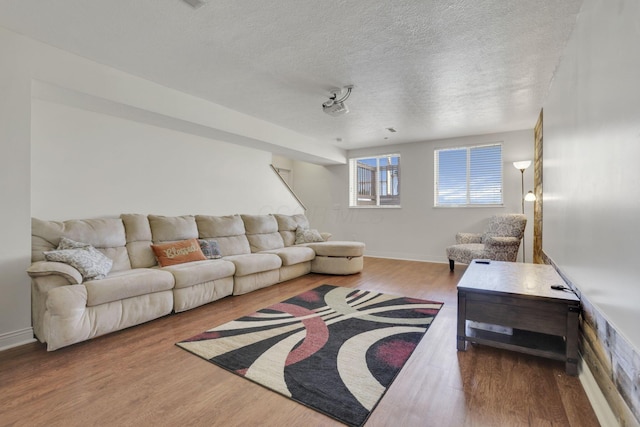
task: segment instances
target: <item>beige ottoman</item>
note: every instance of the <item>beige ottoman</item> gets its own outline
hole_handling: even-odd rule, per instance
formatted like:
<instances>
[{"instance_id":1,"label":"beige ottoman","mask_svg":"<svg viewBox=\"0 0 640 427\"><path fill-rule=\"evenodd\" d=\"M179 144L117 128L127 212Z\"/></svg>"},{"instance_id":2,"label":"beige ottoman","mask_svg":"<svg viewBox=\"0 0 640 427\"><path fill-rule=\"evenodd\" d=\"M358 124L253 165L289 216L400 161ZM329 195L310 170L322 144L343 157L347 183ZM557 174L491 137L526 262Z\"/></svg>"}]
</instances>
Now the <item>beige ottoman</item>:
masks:
<instances>
[{"instance_id":1,"label":"beige ottoman","mask_svg":"<svg viewBox=\"0 0 640 427\"><path fill-rule=\"evenodd\" d=\"M329 241L323 242L308 243L307 246L315 250L316 256L311 262L311 272L316 273L338 275L345 275L359 273L363 268L363 256L365 244L360 242L342 241Z\"/></svg>"}]
</instances>

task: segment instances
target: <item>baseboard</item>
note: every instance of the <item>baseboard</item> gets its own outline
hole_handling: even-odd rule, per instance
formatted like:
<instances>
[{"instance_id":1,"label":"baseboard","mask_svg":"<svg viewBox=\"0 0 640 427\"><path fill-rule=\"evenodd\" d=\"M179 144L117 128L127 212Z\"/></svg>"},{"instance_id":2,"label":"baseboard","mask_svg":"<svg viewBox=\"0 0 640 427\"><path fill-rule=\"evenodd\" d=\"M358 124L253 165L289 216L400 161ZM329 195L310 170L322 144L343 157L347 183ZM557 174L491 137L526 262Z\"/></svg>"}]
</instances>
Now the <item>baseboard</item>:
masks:
<instances>
[{"instance_id":1,"label":"baseboard","mask_svg":"<svg viewBox=\"0 0 640 427\"><path fill-rule=\"evenodd\" d=\"M414 261L434 263L442 264L443 263L448 264L448 258L444 257L437 259L431 259L422 255L417 254L403 253L394 253L390 254L385 252L381 252L371 251L365 250L364 256L367 257L389 259L395 260Z\"/></svg>"},{"instance_id":2,"label":"baseboard","mask_svg":"<svg viewBox=\"0 0 640 427\"><path fill-rule=\"evenodd\" d=\"M620 423L609 405L605 397L597 383L595 378L582 358L581 357L580 364L579 379L590 403L597 417L599 422L602 427L619 427Z\"/></svg>"},{"instance_id":3,"label":"baseboard","mask_svg":"<svg viewBox=\"0 0 640 427\"><path fill-rule=\"evenodd\" d=\"M6 333L0 334L0 351L15 347L36 341L34 337L33 328L30 327L23 329Z\"/></svg>"}]
</instances>

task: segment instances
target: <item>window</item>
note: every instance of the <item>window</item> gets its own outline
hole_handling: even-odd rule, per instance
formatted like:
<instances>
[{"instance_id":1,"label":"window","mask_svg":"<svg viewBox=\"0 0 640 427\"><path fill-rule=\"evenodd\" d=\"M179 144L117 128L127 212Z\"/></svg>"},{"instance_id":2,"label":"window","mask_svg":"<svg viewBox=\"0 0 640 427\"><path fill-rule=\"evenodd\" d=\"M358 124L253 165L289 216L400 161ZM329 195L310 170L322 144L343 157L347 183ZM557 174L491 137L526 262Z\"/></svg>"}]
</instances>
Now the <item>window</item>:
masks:
<instances>
[{"instance_id":1,"label":"window","mask_svg":"<svg viewBox=\"0 0 640 427\"><path fill-rule=\"evenodd\" d=\"M489 206L502 205L503 201L502 184L502 143L487 145L434 150L435 172L435 206L447 207L470 206Z\"/></svg>"},{"instance_id":2,"label":"window","mask_svg":"<svg viewBox=\"0 0 640 427\"><path fill-rule=\"evenodd\" d=\"M390 155L362 158L350 159L349 163L350 179L350 207L363 206L379 207L382 206L389 206L400 207L400 154L390 154Z\"/></svg>"}]
</instances>

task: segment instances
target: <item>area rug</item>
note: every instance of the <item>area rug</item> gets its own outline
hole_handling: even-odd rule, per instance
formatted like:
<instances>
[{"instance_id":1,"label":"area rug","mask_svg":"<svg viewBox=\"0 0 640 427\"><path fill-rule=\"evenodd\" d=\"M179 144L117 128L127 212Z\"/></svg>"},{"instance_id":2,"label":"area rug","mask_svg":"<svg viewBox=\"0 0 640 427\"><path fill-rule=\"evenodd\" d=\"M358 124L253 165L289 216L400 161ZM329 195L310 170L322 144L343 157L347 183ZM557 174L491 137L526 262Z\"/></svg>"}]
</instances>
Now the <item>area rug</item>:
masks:
<instances>
[{"instance_id":1,"label":"area rug","mask_svg":"<svg viewBox=\"0 0 640 427\"><path fill-rule=\"evenodd\" d=\"M362 426L424 335L441 307L442 303L329 285L323 285L284 301L209 330L177 344L184 349L217 365L351 426Z\"/></svg>"}]
</instances>

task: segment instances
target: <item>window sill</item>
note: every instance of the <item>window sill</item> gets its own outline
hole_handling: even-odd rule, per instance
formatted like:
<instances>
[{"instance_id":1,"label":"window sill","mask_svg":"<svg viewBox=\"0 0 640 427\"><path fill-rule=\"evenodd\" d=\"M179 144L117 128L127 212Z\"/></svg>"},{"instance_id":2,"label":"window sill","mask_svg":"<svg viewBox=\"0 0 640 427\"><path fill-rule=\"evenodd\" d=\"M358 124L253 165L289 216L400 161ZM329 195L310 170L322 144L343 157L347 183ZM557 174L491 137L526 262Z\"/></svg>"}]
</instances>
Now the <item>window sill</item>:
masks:
<instances>
[{"instance_id":1,"label":"window sill","mask_svg":"<svg viewBox=\"0 0 640 427\"><path fill-rule=\"evenodd\" d=\"M505 208L504 204L494 204L490 205L454 205L446 206L438 205L432 207L435 209L444 209L465 208Z\"/></svg>"},{"instance_id":2,"label":"window sill","mask_svg":"<svg viewBox=\"0 0 640 427\"><path fill-rule=\"evenodd\" d=\"M382 206L371 205L367 206L349 206L350 209L401 209L402 207L398 205L392 205Z\"/></svg>"}]
</instances>

